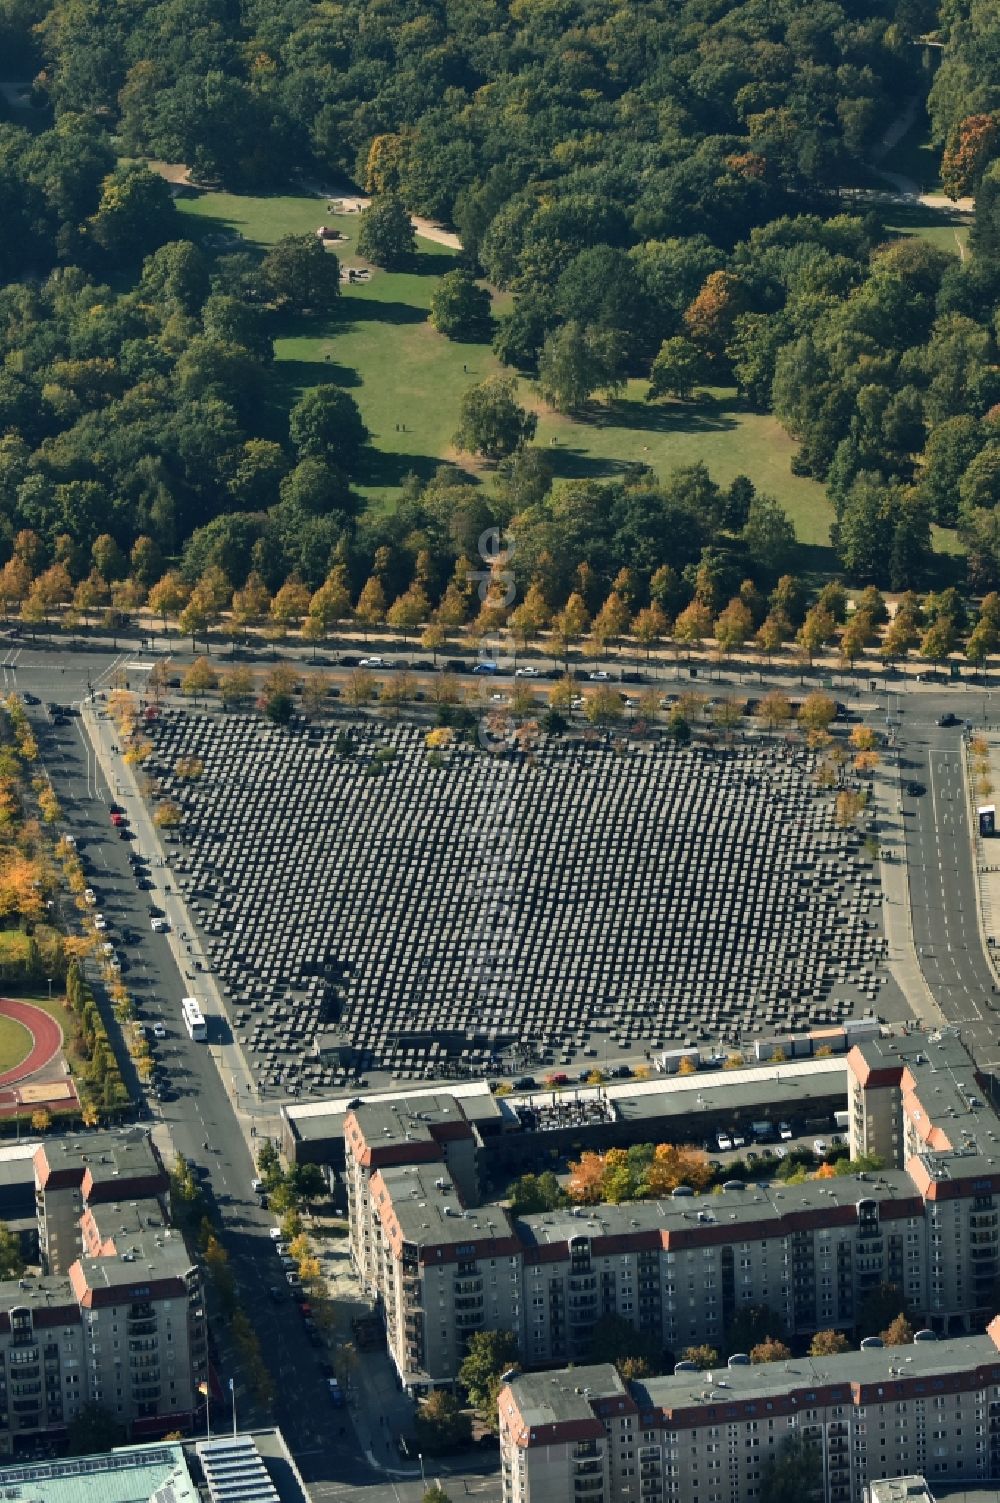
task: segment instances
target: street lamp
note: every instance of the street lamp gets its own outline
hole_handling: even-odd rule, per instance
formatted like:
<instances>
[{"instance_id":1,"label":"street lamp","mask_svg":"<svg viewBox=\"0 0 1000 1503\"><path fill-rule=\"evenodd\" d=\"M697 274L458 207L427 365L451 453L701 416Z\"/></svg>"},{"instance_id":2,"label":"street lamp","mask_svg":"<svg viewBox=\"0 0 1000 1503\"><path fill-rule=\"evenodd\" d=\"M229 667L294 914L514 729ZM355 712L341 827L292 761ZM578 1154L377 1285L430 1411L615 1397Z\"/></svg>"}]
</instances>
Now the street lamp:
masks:
<instances>
[{"instance_id":1,"label":"street lamp","mask_svg":"<svg viewBox=\"0 0 1000 1503\"><path fill-rule=\"evenodd\" d=\"M424 1461L422 1453L418 1453L418 1459L420 1466L422 1488L426 1491L426 1479L424 1465Z\"/></svg>"}]
</instances>

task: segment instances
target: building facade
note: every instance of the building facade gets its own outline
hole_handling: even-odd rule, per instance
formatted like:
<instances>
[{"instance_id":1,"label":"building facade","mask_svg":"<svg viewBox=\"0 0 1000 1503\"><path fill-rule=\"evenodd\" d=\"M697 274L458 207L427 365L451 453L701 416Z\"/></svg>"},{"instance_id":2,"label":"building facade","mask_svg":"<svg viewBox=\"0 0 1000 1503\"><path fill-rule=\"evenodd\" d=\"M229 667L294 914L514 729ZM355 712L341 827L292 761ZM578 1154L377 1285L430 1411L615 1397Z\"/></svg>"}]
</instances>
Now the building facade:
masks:
<instances>
[{"instance_id":1,"label":"building facade","mask_svg":"<svg viewBox=\"0 0 1000 1503\"><path fill-rule=\"evenodd\" d=\"M852 1048L845 1065L854 1156L876 1154L885 1167L805 1184L728 1182L718 1194L696 1195L682 1188L666 1200L565 1209L514 1219L501 1203L480 1204L474 1175L475 1137L458 1104L441 1094L428 1120L386 1119L383 1104L358 1105L346 1118L347 1172L353 1258L366 1288L385 1313L390 1351L404 1386L415 1392L454 1381L471 1330L502 1327L515 1332L525 1364L536 1367L588 1361L593 1323L613 1313L652 1333L669 1352L702 1342L721 1347L734 1316L746 1305L768 1305L782 1331L805 1336L821 1328L853 1329L866 1296L881 1284L894 1284L907 1308L937 1334L982 1330L995 1311L993 1295L1000 1262L1000 1123L958 1038L947 1034L871 1038Z\"/></svg>"},{"instance_id":2,"label":"building facade","mask_svg":"<svg viewBox=\"0 0 1000 1503\"><path fill-rule=\"evenodd\" d=\"M588 1367L514 1376L498 1396L504 1503L757 1503L764 1498L766 1467L792 1439L814 1446L825 1503L864 1503L874 1479L908 1476L917 1468L933 1483L946 1480L974 1488L1000 1476L1000 1317L983 1336L919 1341L906 1348L879 1347L822 1359L805 1358L754 1366L736 1360L714 1373L687 1371L626 1385L611 1366Z\"/></svg>"},{"instance_id":3,"label":"building facade","mask_svg":"<svg viewBox=\"0 0 1000 1503\"><path fill-rule=\"evenodd\" d=\"M36 1151L34 1164L40 1247L46 1271L41 1277L0 1282L0 1454L12 1454L20 1443L41 1433L63 1431L86 1404L100 1404L136 1439L190 1425L199 1406L198 1386L208 1377L207 1331L201 1273L168 1215L168 1178L148 1136L131 1132L49 1141Z\"/></svg>"}]
</instances>

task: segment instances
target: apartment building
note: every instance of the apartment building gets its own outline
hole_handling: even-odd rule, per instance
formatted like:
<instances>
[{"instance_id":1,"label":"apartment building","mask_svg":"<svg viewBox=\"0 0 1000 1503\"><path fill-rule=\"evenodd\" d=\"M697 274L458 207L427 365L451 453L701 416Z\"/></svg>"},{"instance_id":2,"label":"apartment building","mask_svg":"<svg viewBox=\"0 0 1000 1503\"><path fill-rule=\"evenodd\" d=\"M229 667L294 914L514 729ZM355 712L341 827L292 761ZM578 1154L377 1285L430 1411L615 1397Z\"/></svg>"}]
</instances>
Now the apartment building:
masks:
<instances>
[{"instance_id":1,"label":"apartment building","mask_svg":"<svg viewBox=\"0 0 1000 1503\"><path fill-rule=\"evenodd\" d=\"M421 1094L418 1098L358 1103L347 1112L344 1123L346 1182L348 1196L352 1261L366 1291L375 1295L381 1286L375 1265L376 1242L369 1187L373 1174L401 1165L438 1166L434 1177L455 1185L462 1206L478 1205L477 1138L459 1100L452 1096Z\"/></svg>"},{"instance_id":2,"label":"apartment building","mask_svg":"<svg viewBox=\"0 0 1000 1503\"><path fill-rule=\"evenodd\" d=\"M63 1431L85 1404L104 1406L137 1439L190 1425L199 1404L198 1386L208 1374L207 1333L201 1273L167 1214L167 1177L148 1137L130 1132L50 1141L36 1151L34 1167L40 1243L48 1270L42 1277L0 1282L0 1454L12 1454L23 1441L46 1431Z\"/></svg>"},{"instance_id":3,"label":"apartment building","mask_svg":"<svg viewBox=\"0 0 1000 1503\"><path fill-rule=\"evenodd\" d=\"M86 1208L109 1203L124 1203L153 1198L169 1209L169 1177L149 1134L139 1128L117 1132L103 1132L53 1138L38 1147L34 1155L35 1200L39 1229L39 1250L44 1270L53 1274L66 1273L83 1248L81 1219Z\"/></svg>"},{"instance_id":4,"label":"apartment building","mask_svg":"<svg viewBox=\"0 0 1000 1503\"><path fill-rule=\"evenodd\" d=\"M887 1167L846 1177L796 1184L730 1181L716 1193L699 1196L682 1187L666 1200L566 1209L513 1219L501 1204L482 1205L466 1196L475 1150L457 1103L437 1097L437 1117L419 1124L374 1104L350 1114L346 1132L352 1249L366 1287L386 1313L389 1347L403 1384L413 1392L454 1380L469 1331L502 1326L516 1333L525 1364L535 1367L588 1360L593 1324L612 1312L655 1334L667 1351L705 1342L719 1347L740 1306L767 1305L778 1328L803 1336L824 1328L853 1329L864 1297L883 1282L898 1286L906 1306L937 1334L982 1330L991 1316L1000 1249L1000 1123L957 1036L907 1035L865 1041L851 1050L846 1062L854 1152L879 1154Z\"/></svg>"},{"instance_id":5,"label":"apartment building","mask_svg":"<svg viewBox=\"0 0 1000 1503\"><path fill-rule=\"evenodd\" d=\"M727 1503L752 1503L762 1498L765 1469L791 1436L804 1438L817 1448L826 1503L862 1503L875 1479L909 1476L917 1466L930 1481L959 1481L973 1488L1000 1475L1000 1317L980 1337L920 1340L905 1348L872 1348L823 1359L804 1358L756 1366L737 1358L715 1373L688 1371L625 1385L610 1365L514 1376L499 1394L499 1414L504 1503Z\"/></svg>"}]
</instances>

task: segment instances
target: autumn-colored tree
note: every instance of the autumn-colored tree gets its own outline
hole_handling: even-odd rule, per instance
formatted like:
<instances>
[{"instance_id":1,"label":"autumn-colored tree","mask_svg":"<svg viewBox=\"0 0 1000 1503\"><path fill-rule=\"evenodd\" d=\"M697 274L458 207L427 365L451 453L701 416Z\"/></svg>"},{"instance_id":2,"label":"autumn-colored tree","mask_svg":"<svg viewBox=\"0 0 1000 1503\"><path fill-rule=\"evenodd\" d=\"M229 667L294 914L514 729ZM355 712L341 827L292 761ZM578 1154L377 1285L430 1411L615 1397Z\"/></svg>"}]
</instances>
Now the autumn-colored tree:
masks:
<instances>
[{"instance_id":1,"label":"autumn-colored tree","mask_svg":"<svg viewBox=\"0 0 1000 1503\"><path fill-rule=\"evenodd\" d=\"M431 605L424 587L416 579L406 591L398 597L388 609L387 618L388 624L404 631L404 635L422 623L429 621L431 614Z\"/></svg>"},{"instance_id":2,"label":"autumn-colored tree","mask_svg":"<svg viewBox=\"0 0 1000 1503\"><path fill-rule=\"evenodd\" d=\"M4 620L8 618L12 606L20 605L26 598L30 589L32 576L30 568L23 558L15 554L0 571L0 608L3 612Z\"/></svg>"},{"instance_id":3,"label":"autumn-colored tree","mask_svg":"<svg viewBox=\"0 0 1000 1503\"><path fill-rule=\"evenodd\" d=\"M263 578L258 571L251 571L247 578L243 587L234 592L231 603L231 617L234 628L245 634L248 628L261 625L269 614L271 606L271 595Z\"/></svg>"},{"instance_id":4,"label":"autumn-colored tree","mask_svg":"<svg viewBox=\"0 0 1000 1503\"><path fill-rule=\"evenodd\" d=\"M793 627L785 611L778 606L771 610L758 630L755 639L756 644L768 659L793 636Z\"/></svg>"},{"instance_id":5,"label":"autumn-colored tree","mask_svg":"<svg viewBox=\"0 0 1000 1503\"><path fill-rule=\"evenodd\" d=\"M321 637L328 635L332 628L350 615L350 595L345 566L337 564L313 595L309 603L308 616L310 622L315 622Z\"/></svg>"},{"instance_id":6,"label":"autumn-colored tree","mask_svg":"<svg viewBox=\"0 0 1000 1503\"><path fill-rule=\"evenodd\" d=\"M875 634L875 629L870 616L865 611L856 611L848 620L842 631L839 646L841 660L852 668L858 658L862 657L866 647L872 640Z\"/></svg>"},{"instance_id":7,"label":"autumn-colored tree","mask_svg":"<svg viewBox=\"0 0 1000 1503\"><path fill-rule=\"evenodd\" d=\"M627 631L630 619L629 607L618 593L612 590L594 620L592 626L592 636L602 643L613 642Z\"/></svg>"},{"instance_id":8,"label":"autumn-colored tree","mask_svg":"<svg viewBox=\"0 0 1000 1503\"><path fill-rule=\"evenodd\" d=\"M975 193L983 173L1000 151L1000 110L987 113L979 113L967 116L956 123L949 133L942 158L940 172L942 186L946 195L954 200Z\"/></svg>"},{"instance_id":9,"label":"autumn-colored tree","mask_svg":"<svg viewBox=\"0 0 1000 1503\"><path fill-rule=\"evenodd\" d=\"M808 611L804 621L797 634L797 641L807 655L811 665L818 652L833 640L836 634L836 623L832 612L819 605L815 605Z\"/></svg>"},{"instance_id":10,"label":"autumn-colored tree","mask_svg":"<svg viewBox=\"0 0 1000 1503\"><path fill-rule=\"evenodd\" d=\"M749 1355L752 1364L758 1365L791 1359L792 1355L791 1349L783 1342L769 1335L761 1342L751 1348Z\"/></svg>"},{"instance_id":11,"label":"autumn-colored tree","mask_svg":"<svg viewBox=\"0 0 1000 1503\"><path fill-rule=\"evenodd\" d=\"M712 613L707 605L695 599L678 615L674 623L673 636L679 642L689 647L707 638L712 632Z\"/></svg>"},{"instance_id":12,"label":"autumn-colored tree","mask_svg":"<svg viewBox=\"0 0 1000 1503\"><path fill-rule=\"evenodd\" d=\"M847 1351L851 1348L847 1338L842 1331L831 1329L815 1332L809 1347L809 1355L813 1357L823 1357L836 1355Z\"/></svg>"},{"instance_id":13,"label":"autumn-colored tree","mask_svg":"<svg viewBox=\"0 0 1000 1503\"><path fill-rule=\"evenodd\" d=\"M738 649L744 645L753 630L753 620L749 607L738 597L734 597L715 620L714 633L718 652L721 657Z\"/></svg>"},{"instance_id":14,"label":"autumn-colored tree","mask_svg":"<svg viewBox=\"0 0 1000 1503\"><path fill-rule=\"evenodd\" d=\"M601 686L586 695L584 703L584 715L591 725L607 725L621 720L624 708L620 692L609 687Z\"/></svg>"},{"instance_id":15,"label":"autumn-colored tree","mask_svg":"<svg viewBox=\"0 0 1000 1503\"><path fill-rule=\"evenodd\" d=\"M772 731L788 722L792 713L791 704L787 696L778 691L772 691L762 697L757 708L757 714L766 727Z\"/></svg>"},{"instance_id":16,"label":"autumn-colored tree","mask_svg":"<svg viewBox=\"0 0 1000 1503\"><path fill-rule=\"evenodd\" d=\"M707 1344L693 1345L682 1349L681 1360L695 1364L701 1370L711 1370L719 1365L720 1355L717 1349Z\"/></svg>"},{"instance_id":17,"label":"autumn-colored tree","mask_svg":"<svg viewBox=\"0 0 1000 1503\"><path fill-rule=\"evenodd\" d=\"M936 664L944 661L954 649L956 633L953 620L948 616L940 615L931 624L924 633L920 643L919 653L925 660Z\"/></svg>"},{"instance_id":18,"label":"autumn-colored tree","mask_svg":"<svg viewBox=\"0 0 1000 1503\"><path fill-rule=\"evenodd\" d=\"M160 614L165 632L169 621L179 613L189 598L190 590L180 571L173 570L164 575L149 591L148 600L149 608L156 614Z\"/></svg>"},{"instance_id":19,"label":"autumn-colored tree","mask_svg":"<svg viewBox=\"0 0 1000 1503\"><path fill-rule=\"evenodd\" d=\"M698 1070L698 1065L696 1061L692 1056L685 1055L679 1060L678 1070L678 1074L682 1076L690 1076L696 1074Z\"/></svg>"},{"instance_id":20,"label":"autumn-colored tree","mask_svg":"<svg viewBox=\"0 0 1000 1503\"><path fill-rule=\"evenodd\" d=\"M664 1143L656 1146L652 1162L647 1168L645 1179L646 1192L654 1198L661 1198L671 1193L678 1185L685 1185L696 1190L704 1190L711 1181L712 1171L704 1154L691 1146L680 1146Z\"/></svg>"},{"instance_id":21,"label":"autumn-colored tree","mask_svg":"<svg viewBox=\"0 0 1000 1503\"><path fill-rule=\"evenodd\" d=\"M585 1151L578 1161L570 1161L570 1172L567 1184L567 1192L573 1202L580 1204L599 1204L603 1197L605 1165L603 1156L593 1151Z\"/></svg>"},{"instance_id":22,"label":"autumn-colored tree","mask_svg":"<svg viewBox=\"0 0 1000 1503\"><path fill-rule=\"evenodd\" d=\"M908 653L919 641L919 633L912 616L908 613L898 610L894 618L886 630L880 651L880 655L883 660L890 663L905 659Z\"/></svg>"},{"instance_id":23,"label":"autumn-colored tree","mask_svg":"<svg viewBox=\"0 0 1000 1503\"><path fill-rule=\"evenodd\" d=\"M885 1346L890 1347L907 1346L913 1344L914 1332L912 1325L904 1313L899 1313L881 1333L881 1338Z\"/></svg>"},{"instance_id":24,"label":"autumn-colored tree","mask_svg":"<svg viewBox=\"0 0 1000 1503\"><path fill-rule=\"evenodd\" d=\"M199 697L218 686L218 675L214 667L205 656L200 656L195 658L182 677L181 688L185 695Z\"/></svg>"},{"instance_id":25,"label":"autumn-colored tree","mask_svg":"<svg viewBox=\"0 0 1000 1503\"><path fill-rule=\"evenodd\" d=\"M806 697L798 712L798 722L804 729L825 731L836 716L836 703L832 698L819 692L813 692Z\"/></svg>"},{"instance_id":26,"label":"autumn-colored tree","mask_svg":"<svg viewBox=\"0 0 1000 1503\"><path fill-rule=\"evenodd\" d=\"M386 614L386 600L384 588L381 579L374 573L365 583L354 609L354 614L364 627L371 628L384 622Z\"/></svg>"},{"instance_id":27,"label":"autumn-colored tree","mask_svg":"<svg viewBox=\"0 0 1000 1503\"><path fill-rule=\"evenodd\" d=\"M579 592L573 592L567 600L563 609L556 614L552 621L552 633L554 643L560 655L567 659L570 648L584 633L589 625L590 617L584 600Z\"/></svg>"},{"instance_id":28,"label":"autumn-colored tree","mask_svg":"<svg viewBox=\"0 0 1000 1503\"><path fill-rule=\"evenodd\" d=\"M876 736L874 731L871 727L864 725L857 725L850 731L849 742L856 752L873 750L876 745Z\"/></svg>"},{"instance_id":29,"label":"autumn-colored tree","mask_svg":"<svg viewBox=\"0 0 1000 1503\"><path fill-rule=\"evenodd\" d=\"M699 292L684 312L683 319L686 332L693 344L715 363L722 363L727 346L732 338L734 323L744 306L743 288L738 278L726 271L720 270L709 274Z\"/></svg>"},{"instance_id":30,"label":"autumn-colored tree","mask_svg":"<svg viewBox=\"0 0 1000 1503\"><path fill-rule=\"evenodd\" d=\"M307 587L298 576L292 575L278 590L271 601L270 614L272 622L281 630L294 630L299 626L310 608L312 597Z\"/></svg>"},{"instance_id":31,"label":"autumn-colored tree","mask_svg":"<svg viewBox=\"0 0 1000 1503\"><path fill-rule=\"evenodd\" d=\"M668 621L664 612L655 602L637 613L632 624L632 634L637 642L645 648L647 664L650 658L652 648L665 637L668 629Z\"/></svg>"}]
</instances>

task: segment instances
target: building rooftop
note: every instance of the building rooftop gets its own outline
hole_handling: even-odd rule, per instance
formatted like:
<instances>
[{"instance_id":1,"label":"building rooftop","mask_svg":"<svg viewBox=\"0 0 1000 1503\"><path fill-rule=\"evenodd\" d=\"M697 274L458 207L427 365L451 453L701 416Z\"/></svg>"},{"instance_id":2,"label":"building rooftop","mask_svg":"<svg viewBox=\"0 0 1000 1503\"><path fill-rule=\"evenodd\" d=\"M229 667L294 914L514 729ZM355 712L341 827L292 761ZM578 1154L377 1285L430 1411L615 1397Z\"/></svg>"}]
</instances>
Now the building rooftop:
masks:
<instances>
[{"instance_id":1,"label":"building rooftop","mask_svg":"<svg viewBox=\"0 0 1000 1503\"><path fill-rule=\"evenodd\" d=\"M79 1317L76 1302L68 1276L50 1275L0 1281L0 1314L6 1316L14 1308L28 1308L35 1312L42 1310L68 1310L75 1324Z\"/></svg>"},{"instance_id":2,"label":"building rooftop","mask_svg":"<svg viewBox=\"0 0 1000 1503\"><path fill-rule=\"evenodd\" d=\"M564 1243L572 1237L618 1237L644 1231L676 1235L750 1223L777 1223L794 1215L827 1216L843 1210L854 1216L859 1198L874 1197L883 1205L896 1201L909 1203L918 1199L911 1179L904 1171L880 1170L861 1179L853 1175L789 1185L780 1181L752 1183L734 1182L720 1193L708 1193L621 1204L571 1208L528 1215L515 1220L516 1231L525 1245L539 1247Z\"/></svg>"},{"instance_id":3,"label":"building rooftop","mask_svg":"<svg viewBox=\"0 0 1000 1503\"><path fill-rule=\"evenodd\" d=\"M440 1164L394 1166L380 1170L378 1176L391 1198L392 1210L402 1241L420 1246L453 1245L512 1237L511 1224L506 1212L494 1203L464 1211L453 1183ZM379 1192L377 1186L372 1191L377 1204Z\"/></svg>"},{"instance_id":4,"label":"building rooftop","mask_svg":"<svg viewBox=\"0 0 1000 1503\"><path fill-rule=\"evenodd\" d=\"M189 1472L183 1448L179 1443L128 1446L107 1454L22 1465L4 1465L0 1472L4 1499L11 1503L154 1503L200 1503L199 1494Z\"/></svg>"},{"instance_id":5,"label":"building rooftop","mask_svg":"<svg viewBox=\"0 0 1000 1503\"><path fill-rule=\"evenodd\" d=\"M485 1079L468 1082L450 1082L422 1089L411 1089L365 1094L361 1099L366 1107L388 1102L421 1102L430 1099L447 1096L461 1102L466 1115L470 1119L484 1113L499 1120L501 1113ZM297 1139L304 1142L321 1140L342 1135L344 1118L353 1101L360 1100L356 1094L309 1103L284 1106L281 1111Z\"/></svg>"},{"instance_id":6,"label":"building rooftop","mask_svg":"<svg viewBox=\"0 0 1000 1503\"><path fill-rule=\"evenodd\" d=\"M215 1437L198 1443L195 1449L202 1467L211 1503L279 1503L279 1496L253 1438L247 1435Z\"/></svg>"},{"instance_id":7,"label":"building rooftop","mask_svg":"<svg viewBox=\"0 0 1000 1503\"><path fill-rule=\"evenodd\" d=\"M868 1348L822 1358L806 1357L756 1365L724 1366L712 1372L679 1372L631 1384L631 1391L642 1409L673 1410L753 1400L765 1400L825 1388L843 1388L846 1396L853 1385L886 1386L906 1380L942 1381L950 1374L966 1373L975 1368L991 1368L1000 1381L1000 1353L993 1337L987 1334L946 1340L912 1342L909 1346Z\"/></svg>"},{"instance_id":8,"label":"building rooftop","mask_svg":"<svg viewBox=\"0 0 1000 1503\"><path fill-rule=\"evenodd\" d=\"M870 1503L936 1503L924 1477L919 1475L874 1480L870 1484Z\"/></svg>"},{"instance_id":9,"label":"building rooftop","mask_svg":"<svg viewBox=\"0 0 1000 1503\"><path fill-rule=\"evenodd\" d=\"M518 1412L529 1431L550 1424L593 1419L592 1399L612 1397L627 1397L628 1390L612 1364L597 1364L563 1370L558 1372L519 1373L512 1379L511 1388L516 1398Z\"/></svg>"},{"instance_id":10,"label":"building rooftop","mask_svg":"<svg viewBox=\"0 0 1000 1503\"><path fill-rule=\"evenodd\" d=\"M419 1144L430 1145L437 1149L443 1128L446 1132L471 1135L472 1131L465 1116L462 1104L451 1094L441 1093L413 1098L407 1096L385 1101L363 1101L353 1109L353 1115L366 1144L371 1152Z\"/></svg>"},{"instance_id":11,"label":"building rooftop","mask_svg":"<svg viewBox=\"0 0 1000 1503\"><path fill-rule=\"evenodd\" d=\"M167 1176L149 1133L140 1127L116 1132L96 1132L62 1136L44 1142L35 1149L35 1173L43 1188L81 1183L88 1198L105 1198L124 1182L161 1182L166 1188Z\"/></svg>"}]
</instances>

